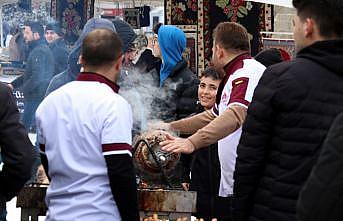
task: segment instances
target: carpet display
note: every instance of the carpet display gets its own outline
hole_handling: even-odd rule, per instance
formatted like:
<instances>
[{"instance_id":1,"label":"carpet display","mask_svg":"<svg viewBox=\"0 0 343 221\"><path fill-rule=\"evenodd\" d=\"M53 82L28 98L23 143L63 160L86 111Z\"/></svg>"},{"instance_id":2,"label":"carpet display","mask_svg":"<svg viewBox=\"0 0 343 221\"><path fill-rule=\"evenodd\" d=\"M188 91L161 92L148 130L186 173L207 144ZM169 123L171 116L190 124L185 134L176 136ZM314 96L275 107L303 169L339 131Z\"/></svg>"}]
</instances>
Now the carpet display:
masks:
<instances>
[{"instance_id":1,"label":"carpet display","mask_svg":"<svg viewBox=\"0 0 343 221\"><path fill-rule=\"evenodd\" d=\"M77 40L79 36L82 31L84 25L89 18L93 17L94 0L51 0L51 16L56 19L60 23L65 34L65 39L68 44L73 44Z\"/></svg>"},{"instance_id":2,"label":"carpet display","mask_svg":"<svg viewBox=\"0 0 343 221\"><path fill-rule=\"evenodd\" d=\"M273 31L273 7L270 5L240 0L165 0L166 10L166 23L169 24L176 25L188 33L196 34L197 38L197 53L194 53L197 66L197 72L203 70L209 63L212 53L212 33L217 24L221 22L228 21L237 22L241 24L248 30L251 41L252 55L258 54L262 47L262 39L260 33L261 30L266 31Z\"/></svg>"}]
</instances>

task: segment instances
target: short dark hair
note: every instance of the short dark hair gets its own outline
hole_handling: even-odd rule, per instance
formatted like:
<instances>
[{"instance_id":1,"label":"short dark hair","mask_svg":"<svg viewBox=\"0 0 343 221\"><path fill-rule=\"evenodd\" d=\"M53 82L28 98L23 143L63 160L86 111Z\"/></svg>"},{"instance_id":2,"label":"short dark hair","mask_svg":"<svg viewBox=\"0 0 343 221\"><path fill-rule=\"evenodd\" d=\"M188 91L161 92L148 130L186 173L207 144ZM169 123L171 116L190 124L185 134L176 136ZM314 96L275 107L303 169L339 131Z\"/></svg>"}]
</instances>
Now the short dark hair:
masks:
<instances>
[{"instance_id":1,"label":"short dark hair","mask_svg":"<svg viewBox=\"0 0 343 221\"><path fill-rule=\"evenodd\" d=\"M28 21L24 23L24 26L26 26L30 27L32 32L34 33L38 33L40 36L40 37L44 36L44 28L42 24L40 22L36 21Z\"/></svg>"},{"instance_id":2,"label":"short dark hair","mask_svg":"<svg viewBox=\"0 0 343 221\"><path fill-rule=\"evenodd\" d=\"M201 79L203 77L209 77L213 79L214 80L221 80L220 74L218 73L214 67L209 67L207 68L203 71L200 73L199 79Z\"/></svg>"},{"instance_id":3,"label":"short dark hair","mask_svg":"<svg viewBox=\"0 0 343 221\"><path fill-rule=\"evenodd\" d=\"M218 24L216 28L214 29L213 36L214 41L221 46L226 50L243 51L249 51L250 49L250 43L248 34L246 29L241 25L237 23L231 22L223 22Z\"/></svg>"},{"instance_id":4,"label":"short dark hair","mask_svg":"<svg viewBox=\"0 0 343 221\"><path fill-rule=\"evenodd\" d=\"M95 29L88 34L83 41L81 54L87 65L97 66L109 64L117 59L121 56L122 52L122 43L118 35L112 31L107 29Z\"/></svg>"},{"instance_id":5,"label":"short dark hair","mask_svg":"<svg viewBox=\"0 0 343 221\"><path fill-rule=\"evenodd\" d=\"M293 0L293 4L297 11L298 16L303 20L307 18L313 18L317 24L319 28L320 35L324 37L330 38L335 37L343 37L343 0Z\"/></svg>"}]
</instances>

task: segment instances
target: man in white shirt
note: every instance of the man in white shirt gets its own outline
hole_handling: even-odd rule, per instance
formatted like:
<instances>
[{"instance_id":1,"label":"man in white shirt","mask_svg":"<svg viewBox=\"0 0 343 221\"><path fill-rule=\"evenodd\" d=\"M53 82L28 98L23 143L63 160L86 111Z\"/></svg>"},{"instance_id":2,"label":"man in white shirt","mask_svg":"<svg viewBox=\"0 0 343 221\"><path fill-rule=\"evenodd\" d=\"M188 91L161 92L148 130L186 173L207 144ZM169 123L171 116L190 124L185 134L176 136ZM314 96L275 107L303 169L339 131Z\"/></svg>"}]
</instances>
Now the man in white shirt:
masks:
<instances>
[{"instance_id":1,"label":"man in white shirt","mask_svg":"<svg viewBox=\"0 0 343 221\"><path fill-rule=\"evenodd\" d=\"M132 120L131 107L118 93L119 88L115 82L119 76L122 62L122 44L118 36L113 31L106 29L94 29L83 41L80 60L85 72L80 73L76 80L65 85L48 95L40 105L36 113L38 137L41 149L47 155L49 166L49 174L51 178L51 183L47 191L46 201L48 208L47 221L58 220L89 220L96 221L119 220L139 220L137 201L137 192L131 150L131 138Z\"/></svg>"},{"instance_id":2,"label":"man in white shirt","mask_svg":"<svg viewBox=\"0 0 343 221\"><path fill-rule=\"evenodd\" d=\"M206 111L195 116L168 123L166 127L170 129L184 133L194 134L186 139L180 138L168 137L171 139L161 143L164 150L172 152L190 153L197 149L202 148L214 143L218 142L218 152L221 168L221 176L219 192L219 196L224 197L228 197L232 196L234 183L233 176L237 154L236 153L238 143L241 135L242 125L245 119L247 110L252 98L255 88L265 69L262 64L251 58L248 33L244 27L236 23L230 22L224 22L219 24L214 31L213 54L212 60L213 65L221 74L222 80L219 86L215 105L211 111Z\"/></svg>"}]
</instances>

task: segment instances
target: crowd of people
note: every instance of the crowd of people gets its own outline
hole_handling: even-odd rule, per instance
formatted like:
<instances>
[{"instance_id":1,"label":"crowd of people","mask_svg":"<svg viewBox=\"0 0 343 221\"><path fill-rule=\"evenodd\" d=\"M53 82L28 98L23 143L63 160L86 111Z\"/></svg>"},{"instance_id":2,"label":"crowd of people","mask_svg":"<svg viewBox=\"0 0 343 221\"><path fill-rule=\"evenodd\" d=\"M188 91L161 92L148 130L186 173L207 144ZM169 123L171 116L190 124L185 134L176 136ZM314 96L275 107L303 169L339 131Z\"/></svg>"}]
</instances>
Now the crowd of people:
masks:
<instances>
[{"instance_id":1,"label":"crowd of people","mask_svg":"<svg viewBox=\"0 0 343 221\"><path fill-rule=\"evenodd\" d=\"M70 50L66 45L58 22L44 26L38 22L29 22L24 25L23 31L12 37L17 58L25 59L26 65L25 73L10 84L0 84L0 140L3 167L0 176L0 221L6 220L6 202L15 196L36 171L38 164L42 163L50 181L46 196L47 211L46 220L139 220L136 176L132 156L132 138L142 127L133 117L138 101L126 96L121 90L137 90L145 81L131 81L129 70L136 70L144 80L147 75L153 80L148 87L156 87L158 95L153 98L154 117L160 121L149 124L150 130L163 130L168 139L159 144L164 152L181 153L181 160L170 177L173 187L197 192L196 217L206 220L245 221L315 221L339 221L342 216L342 159L343 79L342 65L343 53L343 2L334 0L321 1L311 0L292 0L297 13L293 20L297 56L292 59L284 50L275 48L262 51L253 58L250 53L250 41L248 33L242 25L232 22L221 22L214 28L211 66L197 75L190 70L183 54L186 48L186 37L184 32L175 26L159 24L154 29L154 35L149 41L143 37L144 46L139 53L140 39L129 24L119 19L110 20L99 18L93 18L87 21L79 38ZM25 98L25 109L21 120L11 92L12 88L22 88ZM28 131L37 133L37 144L32 144L27 135ZM181 136L175 137L173 131Z\"/></svg>"}]
</instances>

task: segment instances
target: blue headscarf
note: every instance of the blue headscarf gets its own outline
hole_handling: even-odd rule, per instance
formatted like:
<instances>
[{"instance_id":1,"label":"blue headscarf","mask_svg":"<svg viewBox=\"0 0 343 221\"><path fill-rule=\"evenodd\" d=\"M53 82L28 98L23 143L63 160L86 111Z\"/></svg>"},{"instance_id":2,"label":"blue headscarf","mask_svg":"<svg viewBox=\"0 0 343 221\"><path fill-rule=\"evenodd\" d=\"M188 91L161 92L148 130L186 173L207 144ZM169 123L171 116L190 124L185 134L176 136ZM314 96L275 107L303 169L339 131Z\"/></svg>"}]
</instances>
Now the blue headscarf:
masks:
<instances>
[{"instance_id":1,"label":"blue headscarf","mask_svg":"<svg viewBox=\"0 0 343 221\"><path fill-rule=\"evenodd\" d=\"M162 86L164 82L168 77L175 66L179 62L183 59L182 54L186 47L186 37L183 31L175 26L169 25L162 25L158 31L158 40L161 53L163 58L163 62L161 67L160 76L160 86Z\"/></svg>"}]
</instances>

